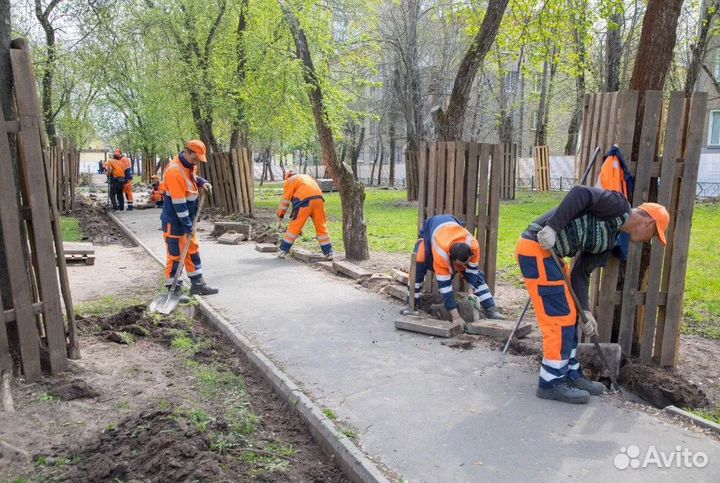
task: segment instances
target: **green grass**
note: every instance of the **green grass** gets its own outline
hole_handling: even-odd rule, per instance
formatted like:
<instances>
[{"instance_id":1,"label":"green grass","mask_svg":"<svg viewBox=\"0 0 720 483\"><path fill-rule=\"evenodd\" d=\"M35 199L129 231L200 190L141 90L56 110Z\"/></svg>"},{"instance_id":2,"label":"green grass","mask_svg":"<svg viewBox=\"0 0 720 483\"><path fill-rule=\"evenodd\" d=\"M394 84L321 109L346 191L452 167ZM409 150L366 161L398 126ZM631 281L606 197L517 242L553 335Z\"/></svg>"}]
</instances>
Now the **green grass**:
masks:
<instances>
[{"instance_id":1,"label":"green grass","mask_svg":"<svg viewBox=\"0 0 720 483\"><path fill-rule=\"evenodd\" d=\"M63 241L70 242L78 242L83 240L83 234L77 219L73 217L61 216L60 219L61 232Z\"/></svg>"},{"instance_id":2,"label":"green grass","mask_svg":"<svg viewBox=\"0 0 720 483\"><path fill-rule=\"evenodd\" d=\"M109 295L93 301L80 303L76 304L74 308L76 313L85 317L94 316L107 316L115 314L119 312L123 309L134 305L143 304L142 300L134 298L125 298L121 296Z\"/></svg>"},{"instance_id":3,"label":"green grass","mask_svg":"<svg viewBox=\"0 0 720 483\"><path fill-rule=\"evenodd\" d=\"M708 411L697 409L686 408L685 410L696 415L719 424L720 424L720 407L713 410Z\"/></svg>"},{"instance_id":4,"label":"green grass","mask_svg":"<svg viewBox=\"0 0 720 483\"><path fill-rule=\"evenodd\" d=\"M697 334L713 338L720 338L720 299L714 295L720 292L720 250L715 244L718 230L717 221L720 217L720 203L698 203L695 208L691 236L691 242L685 292L685 307L686 323L683 327L684 332ZM411 253L417 238L417 208L405 202L405 190L366 189L365 214L368 230L368 242L371 250L394 253ZM498 275L504 281L520 285L521 279L514 258L514 246L520 234L532 220L557 205L566 193L556 192L538 193L518 190L516 200L502 202L500 208L497 263ZM325 194L330 234L336 250L343 251L340 200L338 193ZM266 183L255 191L257 207L276 210L282 191L282 183ZM317 248L313 226L307 225L298 245Z\"/></svg>"}]
</instances>

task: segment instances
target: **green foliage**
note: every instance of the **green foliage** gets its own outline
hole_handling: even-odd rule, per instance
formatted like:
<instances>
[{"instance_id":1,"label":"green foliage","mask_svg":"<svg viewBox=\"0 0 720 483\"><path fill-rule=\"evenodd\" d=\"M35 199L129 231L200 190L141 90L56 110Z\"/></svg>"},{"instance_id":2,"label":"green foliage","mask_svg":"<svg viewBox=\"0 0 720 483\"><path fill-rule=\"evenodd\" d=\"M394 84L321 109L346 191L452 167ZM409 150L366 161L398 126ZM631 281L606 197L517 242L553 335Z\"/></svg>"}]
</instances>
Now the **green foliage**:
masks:
<instances>
[{"instance_id":1,"label":"green foliage","mask_svg":"<svg viewBox=\"0 0 720 483\"><path fill-rule=\"evenodd\" d=\"M79 303L74 306L76 314L86 317L95 316L106 316L115 314L119 312L123 309L134 305L143 304L142 300L130 297L111 295L107 295L97 300Z\"/></svg>"},{"instance_id":2,"label":"green foliage","mask_svg":"<svg viewBox=\"0 0 720 483\"><path fill-rule=\"evenodd\" d=\"M720 408L716 408L711 410L705 410L686 408L685 410L696 415L716 423L720 425Z\"/></svg>"},{"instance_id":3,"label":"green foliage","mask_svg":"<svg viewBox=\"0 0 720 483\"><path fill-rule=\"evenodd\" d=\"M76 218L67 216L61 216L60 218L61 234L63 241L70 242L78 242L83 240L83 234L79 224L79 222Z\"/></svg>"},{"instance_id":4,"label":"green foliage","mask_svg":"<svg viewBox=\"0 0 720 483\"><path fill-rule=\"evenodd\" d=\"M332 409L328 408L324 408L322 411L325 416L332 421L335 421L337 418L337 416Z\"/></svg>"}]
</instances>

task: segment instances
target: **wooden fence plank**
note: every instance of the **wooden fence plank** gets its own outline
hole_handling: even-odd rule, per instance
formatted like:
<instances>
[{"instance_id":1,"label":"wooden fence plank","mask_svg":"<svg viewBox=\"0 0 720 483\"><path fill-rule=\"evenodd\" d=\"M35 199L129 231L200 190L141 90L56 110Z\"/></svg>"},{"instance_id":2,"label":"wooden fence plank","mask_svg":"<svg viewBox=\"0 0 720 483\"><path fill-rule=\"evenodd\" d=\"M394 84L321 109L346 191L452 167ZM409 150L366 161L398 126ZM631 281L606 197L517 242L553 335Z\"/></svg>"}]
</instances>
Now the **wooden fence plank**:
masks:
<instances>
[{"instance_id":1,"label":"wooden fence plank","mask_svg":"<svg viewBox=\"0 0 720 483\"><path fill-rule=\"evenodd\" d=\"M12 48L11 53L11 60L20 126L18 141L20 148L20 164L26 199L31 211L34 238L33 243L33 251L38 263L37 268L39 288L43 303L43 319L47 338L50 366L53 374L67 369L67 358L63 318L60 307L59 291L52 239L49 201L46 189L33 182L35 173L43 173L40 112L34 76L28 50Z\"/></svg>"},{"instance_id":2,"label":"wooden fence plank","mask_svg":"<svg viewBox=\"0 0 720 483\"><path fill-rule=\"evenodd\" d=\"M682 145L683 130L676 127L682 126L685 105L683 92L673 92L671 94L665 123L666 127L662 160L662 168L657 203L669 208L676 178L675 168L677 159L680 158ZM640 348L640 359L642 363L648 364L652 363L653 350L655 343L656 320L658 315L658 305L661 286L661 272L665 247L655 238L652 243L648 269L645 307L643 317L643 330Z\"/></svg>"},{"instance_id":3,"label":"wooden fence plank","mask_svg":"<svg viewBox=\"0 0 720 483\"><path fill-rule=\"evenodd\" d=\"M39 342L32 307L31 288L26 267L25 258L20 230L21 225L16 195L17 189L14 176L10 148L5 129L3 117L0 113L0 218L11 293L5 294L2 300L11 301L15 310L22 368L25 379L29 382L34 382L40 379L42 375L40 361ZM0 330L5 332L6 328L4 323Z\"/></svg>"},{"instance_id":4,"label":"wooden fence plank","mask_svg":"<svg viewBox=\"0 0 720 483\"><path fill-rule=\"evenodd\" d=\"M648 200L651 178L651 168L655 161L656 150L662 107L662 91L647 91L645 95L645 103L638 155L637 170L634 174L634 183L633 206L637 206ZM625 268L623 294L618 341L624 354L630 356L632 347L634 326L636 318L636 307L634 303L634 298L639 288L640 267L643 244L639 243L630 243Z\"/></svg>"},{"instance_id":5,"label":"wooden fence plank","mask_svg":"<svg viewBox=\"0 0 720 483\"><path fill-rule=\"evenodd\" d=\"M587 165L588 159L591 154L590 150L595 148L590 148L591 139L589 134L591 129L591 125L593 116L593 109L595 96L590 94L585 94L584 97L582 121L580 132L581 134L580 147L576 155L575 164L575 176L579 183L579 181Z\"/></svg>"},{"instance_id":6,"label":"wooden fence plank","mask_svg":"<svg viewBox=\"0 0 720 483\"><path fill-rule=\"evenodd\" d=\"M480 245L480 257L479 266L484 266L484 262L486 249L487 235L486 236L487 226L488 200L489 196L488 189L488 181L490 156L492 144L480 144L479 155L478 184L478 202L476 227L476 234L474 234Z\"/></svg>"},{"instance_id":7,"label":"wooden fence plank","mask_svg":"<svg viewBox=\"0 0 720 483\"><path fill-rule=\"evenodd\" d=\"M428 171L427 186L426 219L436 215L435 208L437 196L437 143L428 143Z\"/></svg>"},{"instance_id":8,"label":"wooden fence plank","mask_svg":"<svg viewBox=\"0 0 720 483\"><path fill-rule=\"evenodd\" d=\"M446 143L447 148L446 151L446 164L445 187L445 192L444 213L451 213L455 214L454 209L454 195L455 191L454 187L455 183L456 161L456 142L452 141Z\"/></svg>"},{"instance_id":9,"label":"wooden fence plank","mask_svg":"<svg viewBox=\"0 0 720 483\"><path fill-rule=\"evenodd\" d=\"M493 294L495 291L497 253L498 233L500 192L501 184L501 173L503 158L503 145L497 144L493 146L489 183L488 222L486 245L485 270L486 282ZM485 188L486 184L482 183L481 189Z\"/></svg>"},{"instance_id":10,"label":"wooden fence plank","mask_svg":"<svg viewBox=\"0 0 720 483\"><path fill-rule=\"evenodd\" d=\"M427 168L428 144L423 142L420 146L417 169L418 183L417 201L418 207L418 232L426 218L427 188Z\"/></svg>"},{"instance_id":11,"label":"wooden fence plank","mask_svg":"<svg viewBox=\"0 0 720 483\"><path fill-rule=\"evenodd\" d=\"M249 210L248 215L252 216L255 210L254 195L254 164L251 150L248 148L244 148L246 154L245 157L246 161L245 165L246 173L246 182L248 183L249 203Z\"/></svg>"},{"instance_id":12,"label":"wooden fence plank","mask_svg":"<svg viewBox=\"0 0 720 483\"><path fill-rule=\"evenodd\" d=\"M662 366L673 366L677 364L680 323L682 314L683 300L692 218L694 207L700 155L704 125L704 119L707 103L708 94L704 92L694 92L690 102L690 111L688 117L688 128L685 146L684 161L685 167L681 182L673 241L674 247L671 261L665 324L662 345L662 353L660 362Z\"/></svg>"},{"instance_id":13,"label":"wooden fence plank","mask_svg":"<svg viewBox=\"0 0 720 483\"><path fill-rule=\"evenodd\" d=\"M467 209L464 196L466 184L466 165L467 161L466 157L467 143L463 142L455 142L455 176L453 189L454 189L453 197L454 203L453 211L457 214L458 218L464 221L468 221L467 213Z\"/></svg>"},{"instance_id":14,"label":"wooden fence plank","mask_svg":"<svg viewBox=\"0 0 720 483\"><path fill-rule=\"evenodd\" d=\"M467 215L466 219L468 231L474 235L477 224L477 212L478 208L477 204L478 190L478 175L479 167L480 145L474 142L468 143L467 170L467 176L466 195L465 193Z\"/></svg>"},{"instance_id":15,"label":"wooden fence plank","mask_svg":"<svg viewBox=\"0 0 720 483\"><path fill-rule=\"evenodd\" d=\"M445 195L447 168L447 142L437 142L438 149L437 156L437 174L436 172L437 179L436 184L437 182L436 202L434 212L436 214L440 214L445 213Z\"/></svg>"},{"instance_id":16,"label":"wooden fence plank","mask_svg":"<svg viewBox=\"0 0 720 483\"><path fill-rule=\"evenodd\" d=\"M238 211L246 215L248 212L248 208L247 204L248 200L247 185L243 182L244 178L244 173L242 170L242 164L241 151L238 149L231 149L230 154L231 163L234 181L236 185L238 200Z\"/></svg>"}]
</instances>

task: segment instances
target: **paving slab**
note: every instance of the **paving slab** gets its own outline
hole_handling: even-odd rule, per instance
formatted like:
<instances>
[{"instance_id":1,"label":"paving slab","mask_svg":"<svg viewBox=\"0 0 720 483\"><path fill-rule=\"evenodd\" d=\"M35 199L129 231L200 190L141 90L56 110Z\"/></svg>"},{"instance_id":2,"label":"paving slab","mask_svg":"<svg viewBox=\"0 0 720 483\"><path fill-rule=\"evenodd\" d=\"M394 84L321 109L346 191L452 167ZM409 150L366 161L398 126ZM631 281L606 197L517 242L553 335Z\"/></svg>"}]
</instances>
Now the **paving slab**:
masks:
<instances>
[{"instance_id":1,"label":"paving slab","mask_svg":"<svg viewBox=\"0 0 720 483\"><path fill-rule=\"evenodd\" d=\"M292 248L290 254L295 258L306 263L312 263L324 260L324 256L321 254L309 251L310 250L299 248Z\"/></svg>"},{"instance_id":2,"label":"paving slab","mask_svg":"<svg viewBox=\"0 0 720 483\"><path fill-rule=\"evenodd\" d=\"M340 273L349 277L355 280L360 280L365 279L370 277L373 273L359 266L347 261L333 261L333 269L336 273Z\"/></svg>"},{"instance_id":3,"label":"paving slab","mask_svg":"<svg viewBox=\"0 0 720 483\"><path fill-rule=\"evenodd\" d=\"M442 339L395 329L394 325L401 303L361 289L356 284L308 266L258 254L250 244L227 246L201 240L200 248L205 278L221 292L204 299L282 368L319 405L329 408L357 433L356 442L374 459L403 479L412 483L537 482L604 483L608 481L667 483L682 481L717 483L720 465L720 442L669 420L663 413L640 411L610 395L592 398L588 405L567 405L534 397L539 370L524 357L509 355L503 368L495 367L500 352L482 346L462 351L440 345ZM674 452L677 445L709 456L706 468L658 468L618 469L613 462L630 445L636 445L644 455L652 445L657 451ZM155 211L120 213L119 217L162 258L165 250Z\"/></svg>"},{"instance_id":4,"label":"paving slab","mask_svg":"<svg viewBox=\"0 0 720 483\"><path fill-rule=\"evenodd\" d=\"M256 243L255 246L255 250L264 253L274 253L278 251L278 247L274 244L268 243Z\"/></svg>"},{"instance_id":5,"label":"paving slab","mask_svg":"<svg viewBox=\"0 0 720 483\"><path fill-rule=\"evenodd\" d=\"M245 234L232 232L226 232L218 238L218 243L228 245L235 245L239 244L247 239L247 237Z\"/></svg>"},{"instance_id":6,"label":"paving slab","mask_svg":"<svg viewBox=\"0 0 720 483\"><path fill-rule=\"evenodd\" d=\"M393 268L392 271L392 276L399 284L407 286L408 284L408 273Z\"/></svg>"},{"instance_id":7,"label":"paving slab","mask_svg":"<svg viewBox=\"0 0 720 483\"><path fill-rule=\"evenodd\" d=\"M252 227L250 224L241 222L215 222L214 225L213 233L220 234L226 232L232 232L244 234L250 240L252 233Z\"/></svg>"},{"instance_id":8,"label":"paving slab","mask_svg":"<svg viewBox=\"0 0 720 483\"><path fill-rule=\"evenodd\" d=\"M391 284L383 289L383 292L395 298L404 302L407 299L408 295L407 287L397 284Z\"/></svg>"},{"instance_id":9,"label":"paving slab","mask_svg":"<svg viewBox=\"0 0 720 483\"><path fill-rule=\"evenodd\" d=\"M516 321L506 321L491 319L484 319L479 321L468 323L466 327L466 332L475 335L480 335L502 340L507 340L516 324ZM521 324L518 328L514 335L515 338L525 338L532 330L532 324Z\"/></svg>"},{"instance_id":10,"label":"paving slab","mask_svg":"<svg viewBox=\"0 0 720 483\"><path fill-rule=\"evenodd\" d=\"M404 330L446 338L453 337L462 333L462 328L461 324L427 317L406 315L408 316L399 316L395 321L395 326L397 329Z\"/></svg>"}]
</instances>

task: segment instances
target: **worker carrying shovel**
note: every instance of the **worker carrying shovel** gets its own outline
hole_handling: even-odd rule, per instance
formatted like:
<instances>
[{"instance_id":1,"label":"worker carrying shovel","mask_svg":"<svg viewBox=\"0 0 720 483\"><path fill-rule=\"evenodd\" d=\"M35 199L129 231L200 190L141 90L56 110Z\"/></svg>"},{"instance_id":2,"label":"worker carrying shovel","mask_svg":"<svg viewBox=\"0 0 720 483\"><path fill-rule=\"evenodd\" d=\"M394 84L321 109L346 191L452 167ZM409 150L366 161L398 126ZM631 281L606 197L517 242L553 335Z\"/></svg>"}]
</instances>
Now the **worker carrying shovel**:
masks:
<instances>
[{"instance_id":1,"label":"worker carrying shovel","mask_svg":"<svg viewBox=\"0 0 720 483\"><path fill-rule=\"evenodd\" d=\"M445 308L449 311L453 322L462 321L457 307L452 284L452 277L459 272L471 288L471 292L468 296L472 304L478 308L482 307L486 318L504 320L498 309L492 294L486 282L484 273L479 269L480 252L478 240L465 228L463 223L450 214L441 214L427 219L421 228L416 246L415 307L419 307L421 294L426 273L429 269L435 273L439 291L442 296Z\"/></svg>"},{"instance_id":2,"label":"worker carrying shovel","mask_svg":"<svg viewBox=\"0 0 720 483\"><path fill-rule=\"evenodd\" d=\"M653 203L644 203L633 209L623 193L584 186L577 186L570 190L559 206L536 219L523 233L517 243L516 258L533 304L543 339L543 359L541 364L537 397L578 404L588 403L591 395L601 395L605 388L603 384L586 379L576 355L579 333L577 308L583 310L588 322L581 328L586 335L596 334L597 324L588 307L588 290L590 275L596 267L604 266L621 232L628 233L631 242L646 242L657 235L660 242L665 246L669 215L664 206ZM552 257L551 250L560 258L577 256L570 276L571 284L581 306L576 308L565 280L568 268L564 263L562 268L566 273L562 273Z\"/></svg>"},{"instance_id":3,"label":"worker carrying shovel","mask_svg":"<svg viewBox=\"0 0 720 483\"><path fill-rule=\"evenodd\" d=\"M167 263L165 272L166 284L170 288L179 263L184 263L187 274L191 282L190 294L211 295L220 292L217 288L210 287L203 278L197 235L193 235L193 221L198 205L198 190L203 189L209 193L212 189L211 183L196 174L197 162L206 162L206 148L204 142L197 140L191 140L186 144L186 148L168 165L163 174L164 197L161 218L164 228L164 236L167 252ZM179 260L186 243L191 243L185 260ZM175 289L178 293L183 286L180 279Z\"/></svg>"},{"instance_id":4,"label":"worker carrying shovel","mask_svg":"<svg viewBox=\"0 0 720 483\"><path fill-rule=\"evenodd\" d=\"M291 169L285 173L285 182L284 193L277 211L277 215L281 223L288 209L292 206L291 215L291 221L283 235L278 254L278 258L286 258L292 246L300 235L308 218L312 219L316 232L316 236L326 260L333 260L332 246L327 227L327 220L323 196L319 185L311 176L303 174L295 174Z\"/></svg>"}]
</instances>

